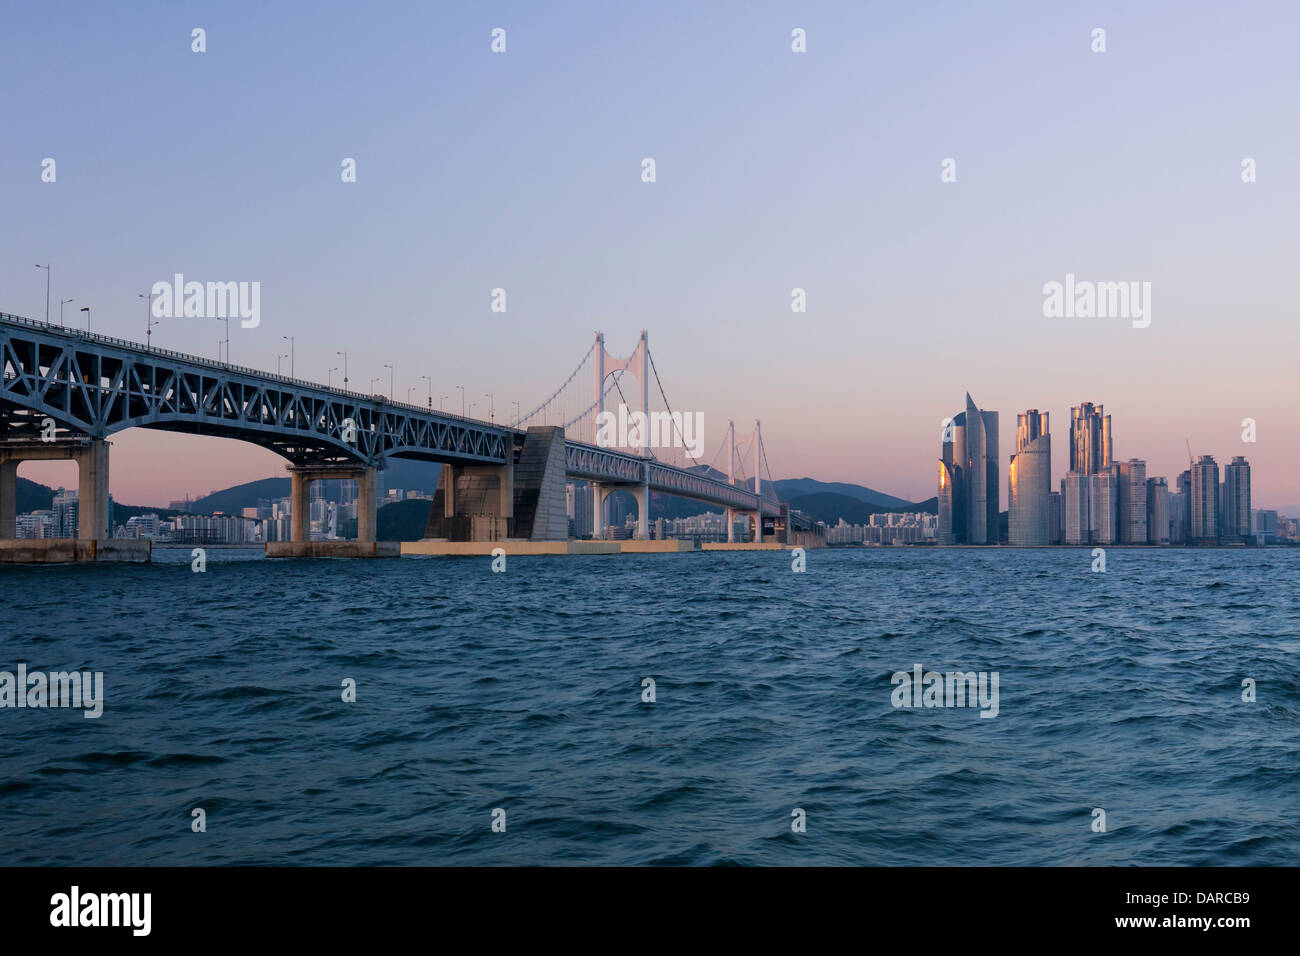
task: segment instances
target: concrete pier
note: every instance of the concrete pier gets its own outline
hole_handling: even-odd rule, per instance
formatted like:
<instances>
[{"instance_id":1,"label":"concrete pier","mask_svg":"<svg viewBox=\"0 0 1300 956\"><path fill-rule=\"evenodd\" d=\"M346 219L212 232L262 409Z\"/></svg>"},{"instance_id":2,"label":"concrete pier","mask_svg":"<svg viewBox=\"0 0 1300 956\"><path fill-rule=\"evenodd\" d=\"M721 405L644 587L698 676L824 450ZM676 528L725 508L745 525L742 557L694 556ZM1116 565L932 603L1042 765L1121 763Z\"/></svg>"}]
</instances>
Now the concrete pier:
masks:
<instances>
[{"instance_id":1,"label":"concrete pier","mask_svg":"<svg viewBox=\"0 0 1300 956\"><path fill-rule=\"evenodd\" d=\"M0 564L34 564L100 562L150 563L152 555L152 542L147 539L70 539L0 539Z\"/></svg>"}]
</instances>

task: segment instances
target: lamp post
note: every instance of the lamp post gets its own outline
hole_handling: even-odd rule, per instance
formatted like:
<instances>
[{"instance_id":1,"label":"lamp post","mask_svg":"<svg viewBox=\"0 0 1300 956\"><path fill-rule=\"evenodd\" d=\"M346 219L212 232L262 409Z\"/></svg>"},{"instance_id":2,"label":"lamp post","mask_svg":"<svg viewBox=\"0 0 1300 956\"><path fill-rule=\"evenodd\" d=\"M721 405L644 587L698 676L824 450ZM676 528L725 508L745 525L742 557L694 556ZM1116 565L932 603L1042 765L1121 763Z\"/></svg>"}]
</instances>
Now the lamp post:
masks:
<instances>
[{"instance_id":1,"label":"lamp post","mask_svg":"<svg viewBox=\"0 0 1300 956\"><path fill-rule=\"evenodd\" d=\"M65 328L63 306L74 301L72 298L70 298L65 300L61 300L60 305L60 320L61 326Z\"/></svg>"},{"instance_id":2,"label":"lamp post","mask_svg":"<svg viewBox=\"0 0 1300 956\"><path fill-rule=\"evenodd\" d=\"M489 421L494 423L494 397L492 393L485 393L485 397L489 397Z\"/></svg>"},{"instance_id":3,"label":"lamp post","mask_svg":"<svg viewBox=\"0 0 1300 956\"><path fill-rule=\"evenodd\" d=\"M333 367L328 370L327 377L327 387L332 387L332 372L338 370L338 367Z\"/></svg>"},{"instance_id":4,"label":"lamp post","mask_svg":"<svg viewBox=\"0 0 1300 956\"><path fill-rule=\"evenodd\" d=\"M87 332L89 333L91 328L90 319L90 307L82 307L79 311L87 313Z\"/></svg>"},{"instance_id":5,"label":"lamp post","mask_svg":"<svg viewBox=\"0 0 1300 956\"><path fill-rule=\"evenodd\" d=\"M431 376L423 375L419 377L428 383L428 407L431 412L432 409L432 381Z\"/></svg>"},{"instance_id":6,"label":"lamp post","mask_svg":"<svg viewBox=\"0 0 1300 956\"><path fill-rule=\"evenodd\" d=\"M281 374L281 360L285 357L289 357L288 353L281 355L277 355L277 375Z\"/></svg>"},{"instance_id":7,"label":"lamp post","mask_svg":"<svg viewBox=\"0 0 1300 956\"><path fill-rule=\"evenodd\" d=\"M349 381L347 367L348 357L346 351L336 351L336 355L340 355L343 356L344 362L343 371L344 369L344 390L347 391Z\"/></svg>"},{"instance_id":8,"label":"lamp post","mask_svg":"<svg viewBox=\"0 0 1300 956\"><path fill-rule=\"evenodd\" d=\"M463 385L454 386L462 391L462 417L466 417L465 400L465 390Z\"/></svg>"},{"instance_id":9,"label":"lamp post","mask_svg":"<svg viewBox=\"0 0 1300 956\"><path fill-rule=\"evenodd\" d=\"M217 317L217 320L225 322L225 338L223 341L226 348L226 353L225 360L228 365L230 361L229 350L230 341L229 336L229 316Z\"/></svg>"},{"instance_id":10,"label":"lamp post","mask_svg":"<svg viewBox=\"0 0 1300 956\"><path fill-rule=\"evenodd\" d=\"M440 398L440 412L445 411L445 401L448 396L443 394Z\"/></svg>"},{"instance_id":11,"label":"lamp post","mask_svg":"<svg viewBox=\"0 0 1300 956\"><path fill-rule=\"evenodd\" d=\"M36 268L44 269L47 273L47 288L46 303L45 322L48 326L49 321L50 303L50 264L48 263L45 265L36 264Z\"/></svg>"},{"instance_id":12,"label":"lamp post","mask_svg":"<svg viewBox=\"0 0 1300 956\"><path fill-rule=\"evenodd\" d=\"M282 336L282 339L289 341L291 350L289 354L291 361L291 369L290 376L294 377L295 373L294 369L295 363L295 359L294 355L295 351L295 342L293 336Z\"/></svg>"},{"instance_id":13,"label":"lamp post","mask_svg":"<svg viewBox=\"0 0 1300 956\"><path fill-rule=\"evenodd\" d=\"M151 346L151 330L153 324L160 324L152 319L151 308L151 302L154 294L152 292L147 294L139 294L138 297L146 299L146 346L148 350Z\"/></svg>"},{"instance_id":14,"label":"lamp post","mask_svg":"<svg viewBox=\"0 0 1300 956\"><path fill-rule=\"evenodd\" d=\"M384 367L390 371L390 391L388 397L391 402L394 398L394 369L392 364L384 364Z\"/></svg>"},{"instance_id":15,"label":"lamp post","mask_svg":"<svg viewBox=\"0 0 1300 956\"><path fill-rule=\"evenodd\" d=\"M372 377L369 381L369 386L368 390L370 395L373 396L374 394L374 383L379 380L377 377Z\"/></svg>"},{"instance_id":16,"label":"lamp post","mask_svg":"<svg viewBox=\"0 0 1300 956\"><path fill-rule=\"evenodd\" d=\"M408 387L407 394L406 404L411 405L411 393L414 389L414 385L410 387Z\"/></svg>"}]
</instances>

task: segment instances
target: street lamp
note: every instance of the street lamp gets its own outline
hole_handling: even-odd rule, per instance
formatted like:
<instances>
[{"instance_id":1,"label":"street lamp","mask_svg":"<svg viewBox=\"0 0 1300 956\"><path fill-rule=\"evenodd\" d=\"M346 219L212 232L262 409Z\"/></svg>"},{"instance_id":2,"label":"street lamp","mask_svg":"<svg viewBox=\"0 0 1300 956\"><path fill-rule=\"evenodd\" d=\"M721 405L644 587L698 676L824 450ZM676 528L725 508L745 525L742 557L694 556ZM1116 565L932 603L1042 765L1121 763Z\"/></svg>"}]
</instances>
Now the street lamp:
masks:
<instances>
[{"instance_id":1,"label":"street lamp","mask_svg":"<svg viewBox=\"0 0 1300 956\"><path fill-rule=\"evenodd\" d=\"M494 397L492 393L485 393L485 397L489 397L489 421L494 423Z\"/></svg>"},{"instance_id":2,"label":"street lamp","mask_svg":"<svg viewBox=\"0 0 1300 956\"><path fill-rule=\"evenodd\" d=\"M411 405L411 393L415 387L413 385L412 387L408 387L406 404Z\"/></svg>"},{"instance_id":3,"label":"street lamp","mask_svg":"<svg viewBox=\"0 0 1300 956\"><path fill-rule=\"evenodd\" d=\"M224 342L226 349L226 362L228 365L230 361L229 350L230 341L229 336L229 316L217 317L217 320L225 323L225 337Z\"/></svg>"},{"instance_id":4,"label":"street lamp","mask_svg":"<svg viewBox=\"0 0 1300 956\"><path fill-rule=\"evenodd\" d=\"M344 362L343 371L344 369L344 390L346 391L348 387L348 376L347 367L348 357L346 351L336 351L336 355L339 355L343 356Z\"/></svg>"},{"instance_id":5,"label":"street lamp","mask_svg":"<svg viewBox=\"0 0 1300 956\"><path fill-rule=\"evenodd\" d=\"M281 360L285 357L289 357L288 353L281 355L277 355L277 375L281 374Z\"/></svg>"},{"instance_id":6,"label":"street lamp","mask_svg":"<svg viewBox=\"0 0 1300 956\"><path fill-rule=\"evenodd\" d=\"M369 381L369 393L372 397L374 394L374 383L379 380L377 377L372 377Z\"/></svg>"},{"instance_id":7,"label":"street lamp","mask_svg":"<svg viewBox=\"0 0 1300 956\"><path fill-rule=\"evenodd\" d=\"M146 332L147 350L151 344L151 330L153 324L161 324L152 320L151 309L151 301L154 294L153 292L146 294L139 294L138 297L146 299Z\"/></svg>"},{"instance_id":8,"label":"street lamp","mask_svg":"<svg viewBox=\"0 0 1300 956\"><path fill-rule=\"evenodd\" d=\"M445 410L445 399L450 396L445 395L441 395L440 398L440 412Z\"/></svg>"},{"instance_id":9,"label":"street lamp","mask_svg":"<svg viewBox=\"0 0 1300 956\"><path fill-rule=\"evenodd\" d=\"M521 415L521 411L520 402L516 401L512 402L515 407L516 411L515 420L515 424L518 425L520 421Z\"/></svg>"},{"instance_id":10,"label":"street lamp","mask_svg":"<svg viewBox=\"0 0 1300 956\"><path fill-rule=\"evenodd\" d=\"M87 332L90 333L90 307L82 307L79 311L87 313Z\"/></svg>"},{"instance_id":11,"label":"street lamp","mask_svg":"<svg viewBox=\"0 0 1300 956\"><path fill-rule=\"evenodd\" d=\"M71 298L65 300L61 300L60 307L60 317L61 327L64 327L63 309L64 305L75 301Z\"/></svg>"},{"instance_id":12,"label":"street lamp","mask_svg":"<svg viewBox=\"0 0 1300 956\"><path fill-rule=\"evenodd\" d=\"M390 401L394 399L394 369L392 364L384 364L384 367L390 371L390 391L388 396Z\"/></svg>"},{"instance_id":13,"label":"street lamp","mask_svg":"<svg viewBox=\"0 0 1300 956\"><path fill-rule=\"evenodd\" d=\"M454 386L462 391L462 417L466 417L465 402L465 390L463 385Z\"/></svg>"},{"instance_id":14,"label":"street lamp","mask_svg":"<svg viewBox=\"0 0 1300 956\"><path fill-rule=\"evenodd\" d=\"M48 262L45 266L36 263L35 267L44 269L47 273L47 286L46 305L45 322L47 326L49 322L50 300L50 265Z\"/></svg>"},{"instance_id":15,"label":"street lamp","mask_svg":"<svg viewBox=\"0 0 1300 956\"><path fill-rule=\"evenodd\" d=\"M295 361L294 359L295 345L293 336L282 336L282 339L288 340L290 342L291 352L288 354L291 359L291 369L290 376L294 377L295 374L294 369Z\"/></svg>"},{"instance_id":16,"label":"street lamp","mask_svg":"<svg viewBox=\"0 0 1300 956\"><path fill-rule=\"evenodd\" d=\"M338 367L330 368L327 374L327 387L332 387L332 372L338 370Z\"/></svg>"},{"instance_id":17,"label":"street lamp","mask_svg":"<svg viewBox=\"0 0 1300 956\"><path fill-rule=\"evenodd\" d=\"M432 410L432 380L430 376L427 375L423 375L419 377L428 383L428 408Z\"/></svg>"}]
</instances>

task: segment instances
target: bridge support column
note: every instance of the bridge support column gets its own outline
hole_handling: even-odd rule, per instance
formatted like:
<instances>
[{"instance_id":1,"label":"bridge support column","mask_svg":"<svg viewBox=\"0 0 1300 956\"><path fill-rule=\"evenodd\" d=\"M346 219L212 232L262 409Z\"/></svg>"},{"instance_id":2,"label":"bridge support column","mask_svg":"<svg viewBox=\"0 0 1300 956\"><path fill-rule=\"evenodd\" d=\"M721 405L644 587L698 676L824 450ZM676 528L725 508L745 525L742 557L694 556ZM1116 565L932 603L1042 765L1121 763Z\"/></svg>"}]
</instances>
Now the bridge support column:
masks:
<instances>
[{"instance_id":1,"label":"bridge support column","mask_svg":"<svg viewBox=\"0 0 1300 956\"><path fill-rule=\"evenodd\" d=\"M376 541L377 517L378 504L377 495L376 469L372 467L365 467L356 478L358 486L357 513L357 541L368 543Z\"/></svg>"},{"instance_id":2,"label":"bridge support column","mask_svg":"<svg viewBox=\"0 0 1300 956\"><path fill-rule=\"evenodd\" d=\"M756 543L762 543L762 514L761 508L754 512L754 530L753 541Z\"/></svg>"},{"instance_id":3,"label":"bridge support column","mask_svg":"<svg viewBox=\"0 0 1300 956\"><path fill-rule=\"evenodd\" d=\"M734 510L728 507L725 511L726 530L727 534L726 539L728 543L734 543L735 539L735 525L734 527L735 515Z\"/></svg>"},{"instance_id":4,"label":"bridge support column","mask_svg":"<svg viewBox=\"0 0 1300 956\"><path fill-rule=\"evenodd\" d=\"M604 502L605 498L602 485L595 482L590 482L593 496L593 539L603 539L605 527L604 514Z\"/></svg>"},{"instance_id":5,"label":"bridge support column","mask_svg":"<svg viewBox=\"0 0 1300 956\"><path fill-rule=\"evenodd\" d=\"M649 501L650 497L648 483L638 486L634 486L631 490L637 504L638 510L637 539L645 540L649 538Z\"/></svg>"},{"instance_id":6,"label":"bridge support column","mask_svg":"<svg viewBox=\"0 0 1300 956\"><path fill-rule=\"evenodd\" d=\"M290 518L292 542L304 542L308 540L310 524L309 511L311 477L303 472L291 469L291 505Z\"/></svg>"},{"instance_id":7,"label":"bridge support column","mask_svg":"<svg viewBox=\"0 0 1300 956\"><path fill-rule=\"evenodd\" d=\"M457 481L463 472L463 467L451 464L443 464L441 468L440 483L443 494L444 517L449 518L454 517L457 513L456 509L457 505L456 494Z\"/></svg>"},{"instance_id":8,"label":"bridge support column","mask_svg":"<svg viewBox=\"0 0 1300 956\"><path fill-rule=\"evenodd\" d=\"M111 538L112 534L109 524L109 445L104 439L92 438L78 457L79 476L78 499L78 538L96 540Z\"/></svg>"},{"instance_id":9,"label":"bridge support column","mask_svg":"<svg viewBox=\"0 0 1300 956\"><path fill-rule=\"evenodd\" d=\"M0 460L0 539L16 539L17 491L17 470L19 462L15 460Z\"/></svg>"}]
</instances>

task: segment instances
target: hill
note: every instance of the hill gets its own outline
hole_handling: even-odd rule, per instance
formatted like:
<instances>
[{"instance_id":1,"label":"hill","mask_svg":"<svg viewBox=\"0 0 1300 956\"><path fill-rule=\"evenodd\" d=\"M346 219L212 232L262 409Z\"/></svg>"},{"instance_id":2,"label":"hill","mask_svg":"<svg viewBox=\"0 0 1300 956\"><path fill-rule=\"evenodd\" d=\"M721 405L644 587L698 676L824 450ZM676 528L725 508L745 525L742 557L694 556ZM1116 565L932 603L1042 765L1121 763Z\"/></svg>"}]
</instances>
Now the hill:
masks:
<instances>
[{"instance_id":1,"label":"hill","mask_svg":"<svg viewBox=\"0 0 1300 956\"><path fill-rule=\"evenodd\" d=\"M855 484L840 482L823 482L815 479L805 478L775 480L773 484L779 496L784 500L790 501L796 497L820 493L832 493L853 498L870 505L880 506L885 510L907 510L913 504L907 500Z\"/></svg>"},{"instance_id":2,"label":"hill","mask_svg":"<svg viewBox=\"0 0 1300 956\"><path fill-rule=\"evenodd\" d=\"M17 514L23 514L38 510L51 510L57 489L19 477L17 481ZM153 512L161 517L172 517L180 513L169 509L124 504L114 501L113 518L115 524L123 524L132 517Z\"/></svg>"},{"instance_id":3,"label":"hill","mask_svg":"<svg viewBox=\"0 0 1300 956\"><path fill-rule=\"evenodd\" d=\"M810 494L799 495L789 499L790 506L817 520L823 521L828 525L836 525L841 518L848 524L867 524L872 514L911 512L937 513L937 499L933 498L923 502L884 507L868 503L848 495L831 492L815 492Z\"/></svg>"}]
</instances>

